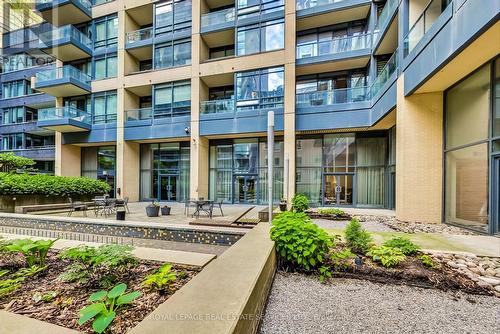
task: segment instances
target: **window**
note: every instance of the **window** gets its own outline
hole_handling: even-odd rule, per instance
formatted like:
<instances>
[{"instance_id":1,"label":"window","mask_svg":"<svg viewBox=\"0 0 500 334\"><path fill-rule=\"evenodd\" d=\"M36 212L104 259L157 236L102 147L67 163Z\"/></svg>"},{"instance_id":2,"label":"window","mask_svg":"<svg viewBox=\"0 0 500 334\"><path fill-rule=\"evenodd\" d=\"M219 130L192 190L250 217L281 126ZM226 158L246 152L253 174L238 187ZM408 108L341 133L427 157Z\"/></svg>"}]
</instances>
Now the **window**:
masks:
<instances>
[{"instance_id":1,"label":"window","mask_svg":"<svg viewBox=\"0 0 500 334\"><path fill-rule=\"evenodd\" d=\"M284 47L284 19L273 21L238 28L237 37L237 55L245 55L274 50L281 49Z\"/></svg>"},{"instance_id":2,"label":"window","mask_svg":"<svg viewBox=\"0 0 500 334\"><path fill-rule=\"evenodd\" d=\"M155 12L156 28L155 35L171 32L176 32L192 28L191 27L191 6L192 8L191 0L178 0L174 1L170 0L155 6Z\"/></svg>"},{"instance_id":3,"label":"window","mask_svg":"<svg viewBox=\"0 0 500 334\"><path fill-rule=\"evenodd\" d=\"M103 48L108 48L117 45L118 23L118 18L115 14L111 16L108 16L98 20L95 24L95 36L94 45L96 49Z\"/></svg>"},{"instance_id":4,"label":"window","mask_svg":"<svg viewBox=\"0 0 500 334\"><path fill-rule=\"evenodd\" d=\"M239 0L235 3L237 3L237 14L239 19L248 17L261 15L277 11L283 10L284 6L284 0Z\"/></svg>"},{"instance_id":5,"label":"window","mask_svg":"<svg viewBox=\"0 0 500 334\"><path fill-rule=\"evenodd\" d=\"M117 55L109 55L104 58L96 59L94 65L95 63L95 70L94 79L96 80L113 77L116 77L117 73Z\"/></svg>"},{"instance_id":6,"label":"window","mask_svg":"<svg viewBox=\"0 0 500 334\"><path fill-rule=\"evenodd\" d=\"M191 63L191 44L190 40L182 40L164 44L160 46L155 49L155 67L156 69L172 67L173 66L178 66L187 65Z\"/></svg>"},{"instance_id":7,"label":"window","mask_svg":"<svg viewBox=\"0 0 500 334\"><path fill-rule=\"evenodd\" d=\"M114 198L115 184L114 180L115 178L116 146L104 146L102 147L88 147L82 148L81 161L81 174L82 176L100 180L108 183L111 187L110 196Z\"/></svg>"},{"instance_id":8,"label":"window","mask_svg":"<svg viewBox=\"0 0 500 334\"><path fill-rule=\"evenodd\" d=\"M3 69L2 70L4 73L9 72L20 70L31 67L36 66L36 63L34 58L29 56L25 54L16 54L18 55L7 56L3 57L2 62Z\"/></svg>"},{"instance_id":9,"label":"window","mask_svg":"<svg viewBox=\"0 0 500 334\"><path fill-rule=\"evenodd\" d=\"M274 68L238 73L236 75L236 92L237 106L238 110L262 108L278 108L283 107L283 93L284 71L283 67Z\"/></svg>"},{"instance_id":10,"label":"window","mask_svg":"<svg viewBox=\"0 0 500 334\"><path fill-rule=\"evenodd\" d=\"M16 81L8 82L4 82L2 85L2 90L3 96L1 97L5 99L8 98L17 97L26 95L34 93L33 92L33 91L29 82L30 81L24 80L18 80Z\"/></svg>"},{"instance_id":11,"label":"window","mask_svg":"<svg viewBox=\"0 0 500 334\"><path fill-rule=\"evenodd\" d=\"M116 91L108 91L110 92L99 93L95 94L93 98L93 123L96 124L103 123L107 123L116 121L117 105L117 100Z\"/></svg>"},{"instance_id":12,"label":"window","mask_svg":"<svg viewBox=\"0 0 500 334\"><path fill-rule=\"evenodd\" d=\"M213 59L225 57L234 56L234 45L226 45L228 46L224 46L215 48L211 48L209 52L209 59Z\"/></svg>"},{"instance_id":13,"label":"window","mask_svg":"<svg viewBox=\"0 0 500 334\"><path fill-rule=\"evenodd\" d=\"M4 124L8 124L23 123L24 121L24 107L14 107L12 108L8 108L4 109L3 113L2 122Z\"/></svg>"},{"instance_id":14,"label":"window","mask_svg":"<svg viewBox=\"0 0 500 334\"><path fill-rule=\"evenodd\" d=\"M23 141L24 134L22 133L17 133L13 134L3 135L2 140L2 150L15 150L22 149L23 147Z\"/></svg>"},{"instance_id":15,"label":"window","mask_svg":"<svg viewBox=\"0 0 500 334\"><path fill-rule=\"evenodd\" d=\"M161 118L177 116L184 116L189 115L191 103L191 89L189 81L184 81L180 82L177 82L159 85L155 86L154 91L154 118Z\"/></svg>"}]
</instances>

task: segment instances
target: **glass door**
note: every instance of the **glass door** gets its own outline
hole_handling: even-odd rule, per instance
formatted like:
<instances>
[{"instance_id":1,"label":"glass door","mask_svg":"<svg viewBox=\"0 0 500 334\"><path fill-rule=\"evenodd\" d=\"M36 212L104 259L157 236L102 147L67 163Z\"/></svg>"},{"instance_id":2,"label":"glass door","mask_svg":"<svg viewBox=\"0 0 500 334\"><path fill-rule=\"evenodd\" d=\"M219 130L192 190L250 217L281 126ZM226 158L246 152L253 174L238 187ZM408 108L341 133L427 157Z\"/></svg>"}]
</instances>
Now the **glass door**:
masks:
<instances>
[{"instance_id":1,"label":"glass door","mask_svg":"<svg viewBox=\"0 0 500 334\"><path fill-rule=\"evenodd\" d=\"M323 205L342 206L349 206L353 205L353 188L354 174L324 174L323 193Z\"/></svg>"},{"instance_id":2,"label":"glass door","mask_svg":"<svg viewBox=\"0 0 500 334\"><path fill-rule=\"evenodd\" d=\"M258 177L255 175L235 175L234 180L234 193L233 202L241 204L255 204L257 201L257 189Z\"/></svg>"},{"instance_id":3,"label":"glass door","mask_svg":"<svg viewBox=\"0 0 500 334\"><path fill-rule=\"evenodd\" d=\"M500 155L496 156L493 156L492 163L493 161L492 170L492 195L491 220L490 233L499 233L500 229Z\"/></svg>"},{"instance_id":4,"label":"glass door","mask_svg":"<svg viewBox=\"0 0 500 334\"><path fill-rule=\"evenodd\" d=\"M178 190L177 175L159 175L159 179L160 179L158 183L160 188L158 192L160 194L159 199L161 201L178 201Z\"/></svg>"}]
</instances>

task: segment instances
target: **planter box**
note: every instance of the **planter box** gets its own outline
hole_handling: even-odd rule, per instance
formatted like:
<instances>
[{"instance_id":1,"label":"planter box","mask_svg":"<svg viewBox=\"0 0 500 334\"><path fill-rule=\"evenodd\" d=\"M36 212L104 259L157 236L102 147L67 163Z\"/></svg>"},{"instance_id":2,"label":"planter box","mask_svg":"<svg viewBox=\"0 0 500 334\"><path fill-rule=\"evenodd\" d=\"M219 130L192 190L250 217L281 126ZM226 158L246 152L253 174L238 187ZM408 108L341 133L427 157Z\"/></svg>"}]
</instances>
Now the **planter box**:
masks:
<instances>
[{"instance_id":1,"label":"planter box","mask_svg":"<svg viewBox=\"0 0 500 334\"><path fill-rule=\"evenodd\" d=\"M69 204L69 198L61 196L54 196L32 195L11 195L7 196L0 196L0 212L7 212L12 213L16 212L16 207L27 206L39 205L56 204ZM94 196L86 196L84 197L76 197L72 199L82 201L89 201Z\"/></svg>"}]
</instances>

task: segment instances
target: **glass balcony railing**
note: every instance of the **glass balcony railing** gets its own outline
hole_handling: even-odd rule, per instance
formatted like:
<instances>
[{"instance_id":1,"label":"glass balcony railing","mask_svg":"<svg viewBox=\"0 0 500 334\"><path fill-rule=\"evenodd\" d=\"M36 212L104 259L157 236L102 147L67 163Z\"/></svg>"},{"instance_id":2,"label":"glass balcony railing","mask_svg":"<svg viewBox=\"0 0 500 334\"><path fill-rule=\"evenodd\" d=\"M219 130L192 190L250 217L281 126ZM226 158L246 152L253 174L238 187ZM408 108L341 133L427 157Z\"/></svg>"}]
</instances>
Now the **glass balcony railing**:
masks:
<instances>
[{"instance_id":1,"label":"glass balcony railing","mask_svg":"<svg viewBox=\"0 0 500 334\"><path fill-rule=\"evenodd\" d=\"M43 121L56 120L64 118L69 118L83 123L90 124L91 118L90 113L78 109L70 106L63 107L59 107L51 108L39 109L38 114L38 121Z\"/></svg>"},{"instance_id":2,"label":"glass balcony railing","mask_svg":"<svg viewBox=\"0 0 500 334\"><path fill-rule=\"evenodd\" d=\"M362 35L352 36L344 38L340 38L326 41L317 41L301 44L296 47L296 58L301 59L322 56L363 49L371 47L371 39L369 34L364 34Z\"/></svg>"},{"instance_id":3,"label":"glass balcony railing","mask_svg":"<svg viewBox=\"0 0 500 334\"><path fill-rule=\"evenodd\" d=\"M427 5L421 14L417 19L410 29L403 42L404 48L404 56L406 57L413 49L423 37L439 17L444 10L452 1L431 0Z\"/></svg>"},{"instance_id":4,"label":"glass balcony railing","mask_svg":"<svg viewBox=\"0 0 500 334\"><path fill-rule=\"evenodd\" d=\"M396 50L384 66L380 72L377 77L373 82L370 87L370 94L372 98L376 96L380 90L392 75L398 68L398 59L397 55L399 50Z\"/></svg>"},{"instance_id":5,"label":"glass balcony railing","mask_svg":"<svg viewBox=\"0 0 500 334\"><path fill-rule=\"evenodd\" d=\"M125 117L126 121L134 121L151 119L153 114L153 109L151 108L140 108L142 109L137 109L127 110L125 113Z\"/></svg>"},{"instance_id":6,"label":"glass balcony railing","mask_svg":"<svg viewBox=\"0 0 500 334\"><path fill-rule=\"evenodd\" d=\"M76 2L80 4L86 9L90 11L92 7L92 5L91 1L87 0L73 0ZM55 1L53 0L36 0L36 3L39 4L53 3Z\"/></svg>"},{"instance_id":7,"label":"glass balcony railing","mask_svg":"<svg viewBox=\"0 0 500 334\"><path fill-rule=\"evenodd\" d=\"M377 38L381 30L384 29L388 22L394 10L398 5L399 0L388 0L385 5L382 11L377 20L377 23L374 29L374 40Z\"/></svg>"},{"instance_id":8,"label":"glass balcony railing","mask_svg":"<svg viewBox=\"0 0 500 334\"><path fill-rule=\"evenodd\" d=\"M90 85L91 77L88 75L82 72L76 68L70 65L64 65L63 67L53 68L53 69L41 71L36 73L36 86L44 83L48 81L63 79L68 79L66 80L74 79L80 82L85 84Z\"/></svg>"},{"instance_id":9,"label":"glass balcony railing","mask_svg":"<svg viewBox=\"0 0 500 334\"><path fill-rule=\"evenodd\" d=\"M44 43L51 42L66 38L70 38L90 48L92 47L92 43L90 39L84 34L72 25L67 25L58 27L40 34L40 40Z\"/></svg>"},{"instance_id":10,"label":"glass balcony railing","mask_svg":"<svg viewBox=\"0 0 500 334\"><path fill-rule=\"evenodd\" d=\"M234 21L235 19L235 8L233 7L234 8L229 8L213 12L208 13L201 16L201 27L207 27L207 26L220 24Z\"/></svg>"},{"instance_id":11,"label":"glass balcony railing","mask_svg":"<svg viewBox=\"0 0 500 334\"><path fill-rule=\"evenodd\" d=\"M152 27L142 29L138 30L129 32L126 33L126 44L130 45L131 44L144 40L152 38Z\"/></svg>"},{"instance_id":12,"label":"glass balcony railing","mask_svg":"<svg viewBox=\"0 0 500 334\"><path fill-rule=\"evenodd\" d=\"M297 0L296 3L296 9L299 10L307 9L317 7L328 5L336 3L344 2L346 0Z\"/></svg>"},{"instance_id":13,"label":"glass balcony railing","mask_svg":"<svg viewBox=\"0 0 500 334\"><path fill-rule=\"evenodd\" d=\"M214 114L221 113L234 112L235 110L235 104L234 99L222 99L220 100L219 100L202 101L200 107L200 113L203 114Z\"/></svg>"},{"instance_id":14,"label":"glass balcony railing","mask_svg":"<svg viewBox=\"0 0 500 334\"><path fill-rule=\"evenodd\" d=\"M299 92L296 96L296 103L297 107L319 106L323 106L346 103L360 102L369 100L369 87L363 86L357 87L330 90L306 92Z\"/></svg>"}]
</instances>

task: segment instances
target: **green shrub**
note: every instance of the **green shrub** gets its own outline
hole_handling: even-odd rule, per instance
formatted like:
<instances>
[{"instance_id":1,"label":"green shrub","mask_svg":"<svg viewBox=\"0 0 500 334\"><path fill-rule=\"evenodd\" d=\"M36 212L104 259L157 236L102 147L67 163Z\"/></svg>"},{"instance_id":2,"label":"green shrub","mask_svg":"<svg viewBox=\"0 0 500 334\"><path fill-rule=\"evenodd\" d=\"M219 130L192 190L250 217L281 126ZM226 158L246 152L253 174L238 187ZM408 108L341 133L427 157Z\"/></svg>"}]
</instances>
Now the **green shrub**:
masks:
<instances>
[{"instance_id":1,"label":"green shrub","mask_svg":"<svg viewBox=\"0 0 500 334\"><path fill-rule=\"evenodd\" d=\"M136 291L125 294L127 287L123 282L114 287L109 291L99 291L90 295L89 300L93 303L80 310L80 317L77 324L81 325L93 319L92 327L95 332L100 333L104 332L114 319L117 311L120 306L132 303L137 298L141 296L141 292Z\"/></svg>"},{"instance_id":2,"label":"green shrub","mask_svg":"<svg viewBox=\"0 0 500 334\"><path fill-rule=\"evenodd\" d=\"M271 229L271 238L276 244L276 249L284 264L292 266L293 269L300 269L308 271L316 267L321 264L333 243L328 233L311 222L311 221L305 213L287 212L283 212L273 219L273 225Z\"/></svg>"},{"instance_id":3,"label":"green shrub","mask_svg":"<svg viewBox=\"0 0 500 334\"><path fill-rule=\"evenodd\" d=\"M383 246L378 246L380 247L375 247L371 248L367 255L371 257L374 261L379 262L385 267L393 267L406 259L406 257L400 249Z\"/></svg>"},{"instance_id":4,"label":"green shrub","mask_svg":"<svg viewBox=\"0 0 500 334\"><path fill-rule=\"evenodd\" d=\"M412 255L416 254L419 250L420 248L419 246L415 244L407 238L403 237L396 237L386 241L383 245L387 247L396 248L400 249L405 255Z\"/></svg>"},{"instance_id":5,"label":"green shrub","mask_svg":"<svg viewBox=\"0 0 500 334\"><path fill-rule=\"evenodd\" d=\"M307 197L304 194L296 193L292 199L292 210L296 212L303 212L308 209L309 205L309 201Z\"/></svg>"},{"instance_id":6,"label":"green shrub","mask_svg":"<svg viewBox=\"0 0 500 334\"><path fill-rule=\"evenodd\" d=\"M24 255L26 262L28 267L32 267L36 264L40 266L40 267L44 267L45 265L47 254L49 250L58 239L52 240L38 240L34 241L30 239L18 239L20 240L15 240L5 247L8 251L20 253Z\"/></svg>"},{"instance_id":7,"label":"green shrub","mask_svg":"<svg viewBox=\"0 0 500 334\"><path fill-rule=\"evenodd\" d=\"M347 269L352 259L353 259L357 256L348 248L346 248L339 251L335 251L331 253L330 258L332 262L332 266L333 266L335 270L343 270Z\"/></svg>"},{"instance_id":8,"label":"green shrub","mask_svg":"<svg viewBox=\"0 0 500 334\"><path fill-rule=\"evenodd\" d=\"M345 214L345 212L343 210L335 208L320 208L319 210L318 208L318 213L322 215L336 216L337 217L344 216Z\"/></svg>"},{"instance_id":9,"label":"green shrub","mask_svg":"<svg viewBox=\"0 0 500 334\"><path fill-rule=\"evenodd\" d=\"M0 298L1 298L13 292L21 287L23 282L29 277L34 276L46 269L46 267L39 267L35 265L28 268L23 268L18 271L12 275L12 278L0 280ZM2 271L0 277L7 275L8 271Z\"/></svg>"},{"instance_id":10,"label":"green shrub","mask_svg":"<svg viewBox=\"0 0 500 334\"><path fill-rule=\"evenodd\" d=\"M346 226L345 233L345 237L347 242L348 248L349 246L353 252L364 254L368 251L371 246L373 241L372 237L369 232L368 232L361 227L361 225L357 219L353 218L350 223Z\"/></svg>"},{"instance_id":11,"label":"green shrub","mask_svg":"<svg viewBox=\"0 0 500 334\"><path fill-rule=\"evenodd\" d=\"M319 269L319 279L321 283L325 282L325 280L330 278L332 277L332 273L330 268L327 266L321 266Z\"/></svg>"},{"instance_id":12,"label":"green shrub","mask_svg":"<svg viewBox=\"0 0 500 334\"><path fill-rule=\"evenodd\" d=\"M419 256L419 258L423 265L429 268L434 269L438 267L438 266L430 256L426 254L422 254L424 255Z\"/></svg>"},{"instance_id":13,"label":"green shrub","mask_svg":"<svg viewBox=\"0 0 500 334\"><path fill-rule=\"evenodd\" d=\"M123 272L129 267L137 264L137 258L131 254L133 247L128 245L114 245L110 244L97 247L83 246L76 247L63 250L59 255L60 258L73 261L66 272L62 273L59 277L62 281L69 282L77 282L81 284L98 284L104 287L108 287L115 283L117 273Z\"/></svg>"},{"instance_id":14,"label":"green shrub","mask_svg":"<svg viewBox=\"0 0 500 334\"><path fill-rule=\"evenodd\" d=\"M67 196L72 197L92 196L109 192L110 186L105 182L84 177L73 177L55 176L43 174L32 175L28 174L0 173L0 195L39 195L59 197L63 197Z\"/></svg>"},{"instance_id":15,"label":"green shrub","mask_svg":"<svg viewBox=\"0 0 500 334\"><path fill-rule=\"evenodd\" d=\"M35 161L32 159L15 155L13 152L8 152L4 153L0 153L0 171L5 172L11 172L15 171L19 169L27 169L32 167L35 165Z\"/></svg>"},{"instance_id":16,"label":"green shrub","mask_svg":"<svg viewBox=\"0 0 500 334\"><path fill-rule=\"evenodd\" d=\"M176 273L172 271L172 265L168 263L164 263L155 273L146 276L142 284L154 290L162 291L166 289L170 283L175 281L177 277Z\"/></svg>"}]
</instances>

